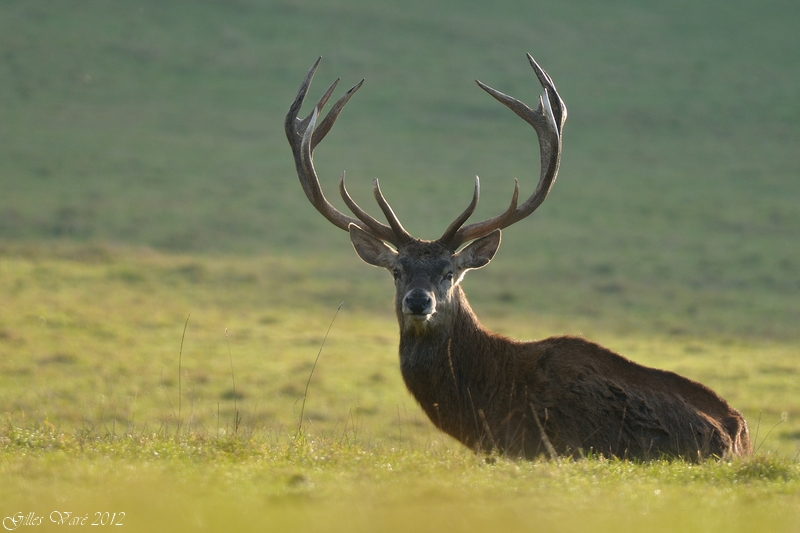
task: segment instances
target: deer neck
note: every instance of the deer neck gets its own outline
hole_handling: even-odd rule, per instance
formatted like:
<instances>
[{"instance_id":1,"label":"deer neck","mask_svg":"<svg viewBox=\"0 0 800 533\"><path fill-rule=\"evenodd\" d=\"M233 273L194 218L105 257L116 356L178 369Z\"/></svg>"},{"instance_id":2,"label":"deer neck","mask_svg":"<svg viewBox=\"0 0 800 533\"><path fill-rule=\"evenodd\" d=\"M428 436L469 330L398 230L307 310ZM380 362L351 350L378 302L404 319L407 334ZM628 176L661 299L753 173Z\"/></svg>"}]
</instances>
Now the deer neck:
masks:
<instances>
[{"instance_id":1,"label":"deer neck","mask_svg":"<svg viewBox=\"0 0 800 533\"><path fill-rule=\"evenodd\" d=\"M483 367L494 366L496 362L481 356L480 352L487 349L493 342L492 335L481 326L460 287L456 287L452 305L445 309L444 315L431 327L424 328L404 327L401 315L400 358L401 371L406 385L434 424L462 441L472 441L472 436L464 433L464 427L473 427L471 411L467 406L472 405L487 392L480 383L484 379L475 377L495 374L495 369Z\"/></svg>"}]
</instances>

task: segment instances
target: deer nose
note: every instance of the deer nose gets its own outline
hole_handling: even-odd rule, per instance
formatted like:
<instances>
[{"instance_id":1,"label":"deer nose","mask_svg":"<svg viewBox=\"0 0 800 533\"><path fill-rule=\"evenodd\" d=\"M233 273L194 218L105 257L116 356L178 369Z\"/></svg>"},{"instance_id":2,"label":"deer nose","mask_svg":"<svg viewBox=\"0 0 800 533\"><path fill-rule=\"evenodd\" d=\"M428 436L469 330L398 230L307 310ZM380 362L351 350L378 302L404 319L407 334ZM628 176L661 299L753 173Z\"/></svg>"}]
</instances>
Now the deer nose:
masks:
<instances>
[{"instance_id":1,"label":"deer nose","mask_svg":"<svg viewBox=\"0 0 800 533\"><path fill-rule=\"evenodd\" d=\"M433 300L428 292L416 289L408 293L404 299L404 307L407 313L415 315L427 315L432 313L433 309Z\"/></svg>"}]
</instances>

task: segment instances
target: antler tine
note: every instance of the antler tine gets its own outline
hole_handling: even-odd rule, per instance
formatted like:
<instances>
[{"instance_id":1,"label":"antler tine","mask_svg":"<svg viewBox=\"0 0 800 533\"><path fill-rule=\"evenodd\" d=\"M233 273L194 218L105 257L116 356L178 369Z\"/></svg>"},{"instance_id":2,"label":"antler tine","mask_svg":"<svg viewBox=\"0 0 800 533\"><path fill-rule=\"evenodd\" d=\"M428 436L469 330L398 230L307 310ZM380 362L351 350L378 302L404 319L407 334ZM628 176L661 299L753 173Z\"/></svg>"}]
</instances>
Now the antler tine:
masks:
<instances>
[{"instance_id":1,"label":"antler tine","mask_svg":"<svg viewBox=\"0 0 800 533\"><path fill-rule=\"evenodd\" d=\"M403 244L414 240L413 236L406 231L381 192L378 179L374 177L373 184L373 192L376 200L388 221L394 234L401 242L397 244Z\"/></svg>"},{"instance_id":2,"label":"antler tine","mask_svg":"<svg viewBox=\"0 0 800 533\"><path fill-rule=\"evenodd\" d=\"M356 216L360 220L367 226L372 233L381 239L398 246L403 242L398 239L393 230L370 215L356 204L346 189L345 182L345 173L343 172L340 179L339 186L340 194L345 203L348 207Z\"/></svg>"},{"instance_id":3,"label":"antler tine","mask_svg":"<svg viewBox=\"0 0 800 533\"><path fill-rule=\"evenodd\" d=\"M535 60L529 53L525 53L540 82L545 89L548 97L553 98L555 105L549 101L553 114L559 134L561 133L565 121L567 117L567 109L563 101L560 97L550 76Z\"/></svg>"},{"instance_id":4,"label":"antler tine","mask_svg":"<svg viewBox=\"0 0 800 533\"><path fill-rule=\"evenodd\" d=\"M289 110L285 119L285 128L291 144L293 138L296 134L294 127L295 122L298 117L299 111L303 103L306 96L315 72L322 58L320 56L308 71L302 82L299 90Z\"/></svg>"},{"instance_id":5,"label":"antler tine","mask_svg":"<svg viewBox=\"0 0 800 533\"><path fill-rule=\"evenodd\" d=\"M332 128L342 109L352 96L363 84L365 80L363 79L350 89L336 102L316 129L312 138L312 151ZM320 110L329 97L328 92L332 92L339 80L337 79L332 85L317 105Z\"/></svg>"},{"instance_id":6,"label":"antler tine","mask_svg":"<svg viewBox=\"0 0 800 533\"><path fill-rule=\"evenodd\" d=\"M313 161L313 151L333 126L341 111L352 96L363 84L363 79L340 97L327 114L318 124L319 115L338 84L338 79L328 88L308 116L301 120L298 115L306 96L315 72L321 60L320 57L308 71L292 104L285 118L285 131L294 156L298 176L305 194L314 207L328 220L336 226L348 232L350 224L354 224L382 240L397 245L405 241L408 235L404 229L398 235L393 231L394 224L390 218L391 227L386 226L367 214L352 200L344 187L344 176L339 187L345 202L358 218L354 218L339 211L327 200L322 191ZM398 227L402 228L394 217Z\"/></svg>"},{"instance_id":7,"label":"antler tine","mask_svg":"<svg viewBox=\"0 0 800 533\"><path fill-rule=\"evenodd\" d=\"M447 242L455 235L458 230L474 212L478 204L480 193L480 179L476 175L473 196L472 200L468 206L448 227L442 236L438 241Z\"/></svg>"},{"instance_id":8,"label":"antler tine","mask_svg":"<svg viewBox=\"0 0 800 533\"><path fill-rule=\"evenodd\" d=\"M536 130L540 146L541 170L538 184L531 196L521 205L517 207L518 184L515 184L515 192L510 207L502 214L484 221L460 227L453 232L453 227L461 216L448 229L440 240L451 249L455 250L464 243L488 234L495 230L507 227L530 215L546 198L557 176L561 153L561 133L567 114L567 110L550 77L536 62L529 53L527 56L544 90L544 95L539 97L539 104L535 111L519 100L492 88L477 80L478 85L488 93L528 123Z\"/></svg>"}]
</instances>

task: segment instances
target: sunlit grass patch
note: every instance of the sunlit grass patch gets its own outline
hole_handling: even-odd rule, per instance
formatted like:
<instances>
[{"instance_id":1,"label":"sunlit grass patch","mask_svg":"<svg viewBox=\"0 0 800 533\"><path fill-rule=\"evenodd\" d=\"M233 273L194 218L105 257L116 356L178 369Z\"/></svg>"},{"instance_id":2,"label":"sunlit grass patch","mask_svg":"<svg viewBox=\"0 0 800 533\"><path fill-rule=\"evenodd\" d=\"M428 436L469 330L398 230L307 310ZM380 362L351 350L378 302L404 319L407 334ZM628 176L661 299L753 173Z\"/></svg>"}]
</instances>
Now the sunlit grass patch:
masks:
<instances>
[{"instance_id":1,"label":"sunlit grass patch","mask_svg":"<svg viewBox=\"0 0 800 533\"><path fill-rule=\"evenodd\" d=\"M29 509L47 517L53 509L91 515L99 510L125 513L126 525L153 530L215 530L230 527L257 529L266 523L310 527L322 531L402 531L412 527L425 531L495 531L498 525L532 531L624 530L645 527L653 531L723 531L789 531L800 517L800 467L797 462L770 456L690 464L679 461L636 463L598 458L570 461L514 461L500 457L486 458L459 447L437 446L422 450L395 447L385 442L368 444L331 439L286 436L185 433L166 435L135 433L117 436L58 432L54 427L22 428L7 425L0 431L3 508Z\"/></svg>"},{"instance_id":2,"label":"sunlit grass patch","mask_svg":"<svg viewBox=\"0 0 800 533\"><path fill-rule=\"evenodd\" d=\"M0 307L0 402L6 415L0 430L0 515L42 518L42 529L62 527L50 521L70 513L69 520L118 520L134 531L312 530L317 531L587 531L793 531L799 520L800 475L797 460L797 381L793 379L795 344L732 338L705 339L682 335L609 331L599 322L580 320L571 325L642 363L676 370L710 384L746 412L758 451L757 456L728 462L633 462L593 458L576 461L522 461L476 455L433 428L402 386L396 359L396 324L386 297L369 289L355 290L343 268L296 257L202 257L105 246L13 246L0 255L0 287L6 305ZM562 333L559 316L509 313L486 320L517 336ZM323 349L307 392L305 418L300 428L299 412L315 357ZM344 306L325 341L325 332L343 295L359 303Z\"/></svg>"},{"instance_id":3,"label":"sunlit grass patch","mask_svg":"<svg viewBox=\"0 0 800 533\"><path fill-rule=\"evenodd\" d=\"M230 429L238 419L253 430L292 434L296 431L305 390L316 355L323 349L306 398L304 430L317 437L344 433L350 440L391 439L399 445L420 449L433 439L448 439L434 429L404 388L397 364L397 328L385 273L361 278L345 266L310 258L168 255L147 249L59 244L54 246L6 245L0 259L0 287L5 305L0 306L0 404L18 426L49 422L64 430L82 428L119 434L142 425L152 432L203 429ZM711 386L745 414L758 450L794 458L798 452L800 382L796 378L796 344L744 337L679 335L648 330L617 330L583 317L567 323L558 311L510 309L500 316L492 311L498 304L481 297L481 292L491 292L491 276L473 300L479 315L490 328L521 339L568 333L586 336L644 365L673 370ZM323 346L324 335L341 302L343 306Z\"/></svg>"}]
</instances>

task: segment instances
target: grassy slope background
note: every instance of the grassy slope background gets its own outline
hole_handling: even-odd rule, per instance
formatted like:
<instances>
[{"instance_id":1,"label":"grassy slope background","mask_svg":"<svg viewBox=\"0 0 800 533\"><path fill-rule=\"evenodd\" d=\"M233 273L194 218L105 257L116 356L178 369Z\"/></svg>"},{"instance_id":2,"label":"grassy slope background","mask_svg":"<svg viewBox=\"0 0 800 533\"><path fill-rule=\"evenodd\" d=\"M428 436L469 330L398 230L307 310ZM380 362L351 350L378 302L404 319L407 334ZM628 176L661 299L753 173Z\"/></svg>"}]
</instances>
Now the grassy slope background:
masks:
<instances>
[{"instance_id":1,"label":"grassy slope background","mask_svg":"<svg viewBox=\"0 0 800 533\"><path fill-rule=\"evenodd\" d=\"M523 55L528 50L550 71L570 108L562 169L551 199L532 219L505 232L503 249L495 264L468 287L485 301L500 297L502 309L595 319L613 324L761 337L797 338L799 252L794 240L798 232L798 58L794 50L795 16L782 2L680 2L656 6L634 2L558 2L533 4L506 1L489 6L440 3L308 2L137 2L114 6L89 2L3 2L0 129L0 235L6 239L63 239L144 244L166 250L321 256L371 282L384 276L358 265L343 233L330 228L299 193L281 121L306 69L319 54L325 55L312 98L339 75L347 86L366 76L367 82L315 157L326 188L336 204L335 183L344 168L356 200L371 207L370 182L375 175L412 234L434 239L469 200L473 174L483 177L483 200L476 217L488 217L506 206L515 176L530 193L539 163L531 129L473 85L475 76L533 103L539 90ZM384 306L386 288L376 298L353 305Z\"/></svg>"},{"instance_id":2,"label":"grassy slope background","mask_svg":"<svg viewBox=\"0 0 800 533\"><path fill-rule=\"evenodd\" d=\"M434 450L432 479L460 479L480 487L472 493L423 484L423 491L458 506L463 499L517 490L521 507L545 491L556 495L532 507L562 515L577 502L567 485L591 495L618 494L609 509L623 508L635 499L626 484L651 494L662 479L675 478L676 496L692 475L669 469L618 475L600 465L564 475L549 467L500 464L496 472L479 471L468 454L449 459L452 443L430 428L399 380L388 276L359 262L344 233L330 226L307 203L297 183L281 123L303 75L318 55L325 56L310 97L313 101L336 76L344 88L368 78L314 158L327 192L336 205L335 184L344 168L354 197L375 213L369 185L374 176L411 233L434 239L469 201L474 173L483 179L478 219L505 209L516 176L525 195L539 173L534 132L473 85L474 77L533 104L540 90L523 54L530 51L551 74L569 108L561 172L551 196L535 215L505 232L503 246L490 268L469 275L465 286L480 317L493 329L524 339L564 333L585 335L645 364L672 369L709 384L744 412L764 451L794 460L798 450L800 311L800 179L800 68L795 35L800 17L790 2L512 2L194 2L0 2L0 407L8 415L3 470L19 502L34 501L55 478L64 492L92 494L92 479L121 480L110 471L129 468L126 447L95 450L79 439L57 444L10 429L19 426L95 438L172 432L179 418L186 432L230 431L238 409L248 433L267 440L255 457L284 456L282 467L245 462L239 475L183 468L208 462L201 452L185 452L152 476L137 462L141 486L208 486L221 480L267 486L256 494L233 490L243 509L285 493L328 502L332 487L362 487L353 452L321 468L320 453L296 456L273 448L294 432L307 374L338 303L345 300L311 384L306 430L323 439L359 443L378 454L364 478L379 485L389 462L412 472L427 464L413 454ZM734 502L769 493L757 518L791 520L793 484L735 492ZM737 476L706 472L698 505L723 509ZM494 507L485 517L510 516L530 525L525 511ZM796 479L765 467L754 479ZM637 502L635 509L669 509L668 503ZM191 312L187 333L179 367L182 327ZM589 489L598 474L612 484ZM202 504L187 495L191 514ZM405 501L390 491L381 501Z\"/></svg>"}]
</instances>

